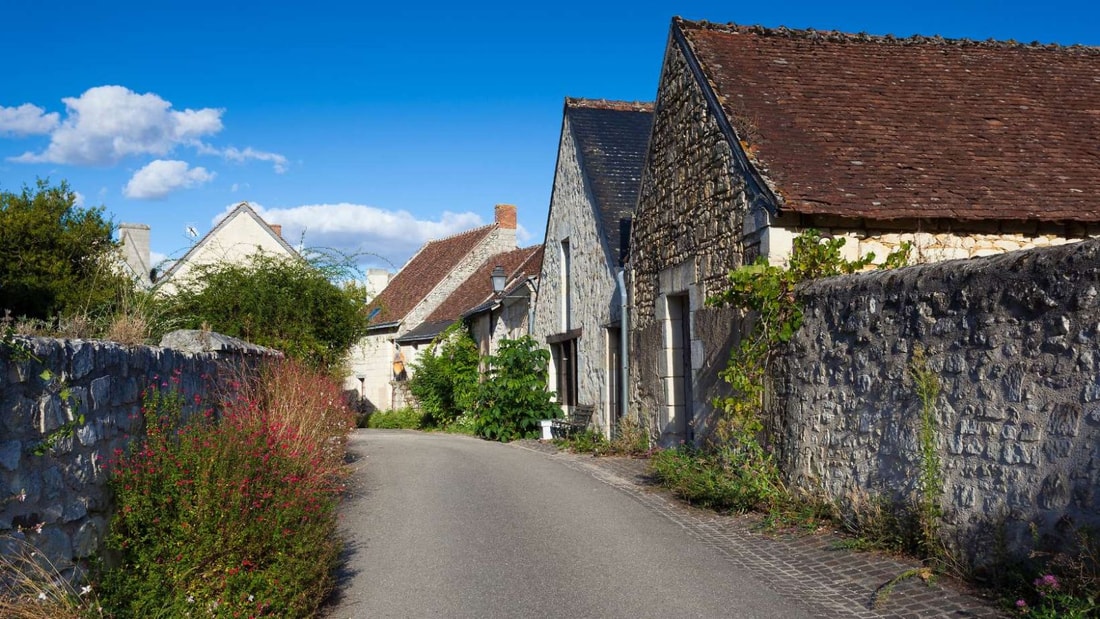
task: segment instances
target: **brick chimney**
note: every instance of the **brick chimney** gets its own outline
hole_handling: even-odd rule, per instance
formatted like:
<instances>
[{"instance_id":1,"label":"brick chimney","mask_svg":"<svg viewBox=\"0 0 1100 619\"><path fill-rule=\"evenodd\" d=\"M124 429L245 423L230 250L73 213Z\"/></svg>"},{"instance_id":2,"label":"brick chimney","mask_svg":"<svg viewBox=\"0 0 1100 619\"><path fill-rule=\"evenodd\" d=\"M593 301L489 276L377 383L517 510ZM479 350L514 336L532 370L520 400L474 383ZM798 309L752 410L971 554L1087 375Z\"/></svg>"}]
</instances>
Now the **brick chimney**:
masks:
<instances>
[{"instance_id":1,"label":"brick chimney","mask_svg":"<svg viewBox=\"0 0 1100 619\"><path fill-rule=\"evenodd\" d=\"M278 237L282 238L282 226L279 224L268 224L271 229Z\"/></svg>"},{"instance_id":2,"label":"brick chimney","mask_svg":"<svg viewBox=\"0 0 1100 619\"><path fill-rule=\"evenodd\" d=\"M495 207L495 222L497 226L503 229L508 229L515 230L517 226L517 211L515 205L505 204L497 204Z\"/></svg>"}]
</instances>

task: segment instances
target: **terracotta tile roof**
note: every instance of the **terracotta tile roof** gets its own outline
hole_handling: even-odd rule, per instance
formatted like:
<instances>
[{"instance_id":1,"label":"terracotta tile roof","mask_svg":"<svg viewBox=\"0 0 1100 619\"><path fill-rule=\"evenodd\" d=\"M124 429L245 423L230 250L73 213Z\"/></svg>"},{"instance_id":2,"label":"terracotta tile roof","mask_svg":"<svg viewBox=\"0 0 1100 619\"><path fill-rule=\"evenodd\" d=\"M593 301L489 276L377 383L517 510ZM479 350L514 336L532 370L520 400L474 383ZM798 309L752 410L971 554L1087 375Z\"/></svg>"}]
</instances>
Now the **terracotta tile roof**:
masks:
<instances>
[{"instance_id":1,"label":"terracotta tile roof","mask_svg":"<svg viewBox=\"0 0 1100 619\"><path fill-rule=\"evenodd\" d=\"M538 245L502 253L490 257L435 310L426 318L425 323L457 319L469 310L494 297L490 276L496 265L501 265L508 275L506 291L522 280L532 276L537 277L540 273L544 246Z\"/></svg>"},{"instance_id":2,"label":"terracotta tile roof","mask_svg":"<svg viewBox=\"0 0 1100 619\"><path fill-rule=\"evenodd\" d=\"M1100 48L942 39L938 37L897 38L676 21L673 26L685 36L726 115L754 164L783 202L782 210L881 219L924 218L1100 221Z\"/></svg>"},{"instance_id":3,"label":"terracotta tile roof","mask_svg":"<svg viewBox=\"0 0 1100 619\"><path fill-rule=\"evenodd\" d=\"M647 103L566 98L565 113L569 121L580 155L580 165L596 202L598 220L615 262L620 265L626 254L627 229L636 204L638 190L652 125L653 104Z\"/></svg>"},{"instance_id":4,"label":"terracotta tile roof","mask_svg":"<svg viewBox=\"0 0 1100 619\"><path fill-rule=\"evenodd\" d=\"M427 296L462 259L495 228L495 223L459 234L426 243L394 277L370 305L369 310L379 306L381 310L373 320L376 324L400 321L423 299Z\"/></svg>"}]
</instances>

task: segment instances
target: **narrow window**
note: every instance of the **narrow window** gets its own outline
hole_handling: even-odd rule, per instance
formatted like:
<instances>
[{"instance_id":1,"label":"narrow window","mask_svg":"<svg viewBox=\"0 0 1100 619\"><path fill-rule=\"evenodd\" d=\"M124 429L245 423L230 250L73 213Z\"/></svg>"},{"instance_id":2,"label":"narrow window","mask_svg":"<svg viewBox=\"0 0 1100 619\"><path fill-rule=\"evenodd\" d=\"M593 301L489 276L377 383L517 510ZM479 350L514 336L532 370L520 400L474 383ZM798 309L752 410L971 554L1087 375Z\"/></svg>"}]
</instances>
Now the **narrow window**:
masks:
<instances>
[{"instance_id":1,"label":"narrow window","mask_svg":"<svg viewBox=\"0 0 1100 619\"><path fill-rule=\"evenodd\" d=\"M564 239L560 242L561 252L561 293L562 331L568 331L571 327L571 251L569 239Z\"/></svg>"}]
</instances>

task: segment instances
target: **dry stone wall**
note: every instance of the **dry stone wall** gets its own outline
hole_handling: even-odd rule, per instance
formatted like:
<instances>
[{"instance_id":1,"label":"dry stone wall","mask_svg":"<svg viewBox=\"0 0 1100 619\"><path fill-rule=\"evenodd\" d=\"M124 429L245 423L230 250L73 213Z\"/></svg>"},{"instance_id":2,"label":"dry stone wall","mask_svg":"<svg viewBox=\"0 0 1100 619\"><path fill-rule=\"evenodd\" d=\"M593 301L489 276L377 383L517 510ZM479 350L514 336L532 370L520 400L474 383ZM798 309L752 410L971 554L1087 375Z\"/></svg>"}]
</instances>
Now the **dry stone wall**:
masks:
<instances>
[{"instance_id":1,"label":"dry stone wall","mask_svg":"<svg viewBox=\"0 0 1100 619\"><path fill-rule=\"evenodd\" d=\"M806 321L783 354L775 380L784 463L797 485L849 506L873 495L905 500L914 490L919 468L917 433L920 407L909 373L918 346L943 385L937 404L938 448L943 461L945 520L956 541L976 566L990 562L999 546L1023 555L1032 547L1032 523L1043 538L1054 543L1071 535L1073 528L1100 524L1100 241L1087 241L1069 245L836 278L811 283L800 291Z\"/></svg>"},{"instance_id":2,"label":"dry stone wall","mask_svg":"<svg viewBox=\"0 0 1100 619\"><path fill-rule=\"evenodd\" d=\"M35 546L63 572L71 572L80 562L100 551L113 505L106 486L109 460L144 433L141 411L141 392L153 382L173 382L189 402L197 395L203 397L221 379L273 352L213 334L222 349L218 352L187 352L161 347L126 347L108 342L36 338L20 339L40 362L15 358L8 349L0 353L0 552L10 552L22 541ZM80 414L84 414L85 422L41 456L34 452L44 439ZM68 401L40 376L48 368L72 390Z\"/></svg>"}]
</instances>

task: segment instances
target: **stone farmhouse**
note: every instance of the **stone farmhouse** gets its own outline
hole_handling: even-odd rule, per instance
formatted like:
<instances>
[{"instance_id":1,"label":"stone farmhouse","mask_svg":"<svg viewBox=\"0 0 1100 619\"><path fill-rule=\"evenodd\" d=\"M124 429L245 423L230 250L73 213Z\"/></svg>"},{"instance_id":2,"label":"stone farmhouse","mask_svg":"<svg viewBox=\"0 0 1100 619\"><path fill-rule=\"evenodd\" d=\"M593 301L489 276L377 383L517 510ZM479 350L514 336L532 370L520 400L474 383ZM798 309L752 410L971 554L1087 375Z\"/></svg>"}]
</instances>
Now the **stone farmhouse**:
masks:
<instances>
[{"instance_id":1,"label":"stone farmhouse","mask_svg":"<svg viewBox=\"0 0 1100 619\"><path fill-rule=\"evenodd\" d=\"M277 257L299 259L301 255L282 237L281 226L265 222L247 202L241 202L214 227L194 245L162 275L153 279L152 283L160 293L169 295L175 292L196 266L220 263L239 263L260 252ZM123 233L131 236L123 236L124 254L129 262L131 253L125 246L126 239L142 231L132 226ZM148 227L144 229L144 262L148 264Z\"/></svg>"},{"instance_id":2,"label":"stone farmhouse","mask_svg":"<svg viewBox=\"0 0 1100 619\"><path fill-rule=\"evenodd\" d=\"M622 307L624 298L619 279L628 247L630 226L652 121L652 104L566 98L564 105L561 135L545 237L545 250L531 334L549 346L552 354L550 386L566 414L576 405L593 406L595 426L608 437L623 411Z\"/></svg>"},{"instance_id":3,"label":"stone farmhouse","mask_svg":"<svg viewBox=\"0 0 1100 619\"><path fill-rule=\"evenodd\" d=\"M491 256L436 309L423 324L398 340L400 344L412 343L414 334L420 343L427 343L448 326L459 320L467 324L482 356L495 354L500 340L518 338L529 333L530 317L534 302L543 256L543 245L537 245ZM494 290L494 280L498 276L503 284L499 292Z\"/></svg>"},{"instance_id":4,"label":"stone farmhouse","mask_svg":"<svg viewBox=\"0 0 1100 619\"><path fill-rule=\"evenodd\" d=\"M384 410L402 406L404 402L404 385L409 364L415 361L426 343L448 325L430 326L425 324L435 311L492 256L516 250L516 206L501 204L496 206L494 223L439 240L429 241L401 268L367 307L372 322L367 335L349 351L348 365L351 373L345 379L345 389L354 390L373 408ZM424 333L436 329L426 340L415 335L403 344L397 341L417 329ZM452 320L461 316L461 310Z\"/></svg>"},{"instance_id":5,"label":"stone farmhouse","mask_svg":"<svg viewBox=\"0 0 1100 619\"><path fill-rule=\"evenodd\" d=\"M632 402L667 443L697 440L706 432L712 411L711 400L725 388L716 373L725 366L737 318L733 311L705 308L705 299L723 287L728 271L762 256L779 263L789 254L794 236L811 227L846 239L850 257L874 252L879 259L905 239L914 242L918 262L960 258L1069 242L1100 233L1100 159L1095 148L1100 139L1100 53L1097 49L918 37L900 38L713 24L673 19L656 98L653 124L633 223L630 260Z\"/></svg>"}]
</instances>

